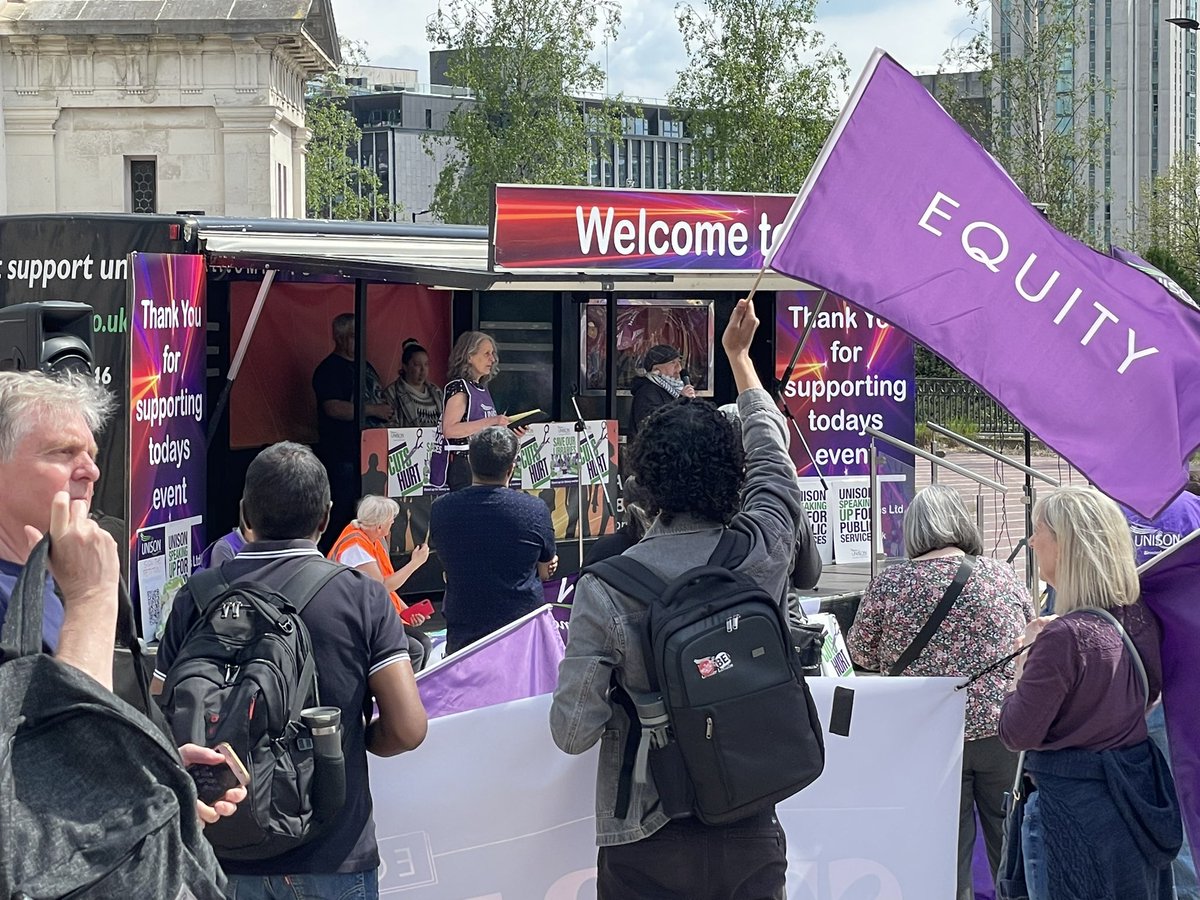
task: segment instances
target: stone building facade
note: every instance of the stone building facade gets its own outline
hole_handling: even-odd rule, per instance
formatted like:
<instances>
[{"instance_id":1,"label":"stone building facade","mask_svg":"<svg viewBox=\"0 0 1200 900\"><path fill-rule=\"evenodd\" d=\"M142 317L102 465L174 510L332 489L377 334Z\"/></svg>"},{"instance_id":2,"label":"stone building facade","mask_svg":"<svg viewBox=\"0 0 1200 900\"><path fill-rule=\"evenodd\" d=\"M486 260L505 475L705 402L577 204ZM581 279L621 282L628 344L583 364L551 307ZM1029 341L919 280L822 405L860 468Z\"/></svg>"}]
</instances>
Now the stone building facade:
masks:
<instances>
[{"instance_id":1,"label":"stone building facade","mask_svg":"<svg viewBox=\"0 0 1200 900\"><path fill-rule=\"evenodd\" d=\"M0 173L0 214L63 212L149 212L202 211L213 216L304 216L305 81L334 67L340 57L336 28L326 0L0 0Z\"/></svg>"}]
</instances>

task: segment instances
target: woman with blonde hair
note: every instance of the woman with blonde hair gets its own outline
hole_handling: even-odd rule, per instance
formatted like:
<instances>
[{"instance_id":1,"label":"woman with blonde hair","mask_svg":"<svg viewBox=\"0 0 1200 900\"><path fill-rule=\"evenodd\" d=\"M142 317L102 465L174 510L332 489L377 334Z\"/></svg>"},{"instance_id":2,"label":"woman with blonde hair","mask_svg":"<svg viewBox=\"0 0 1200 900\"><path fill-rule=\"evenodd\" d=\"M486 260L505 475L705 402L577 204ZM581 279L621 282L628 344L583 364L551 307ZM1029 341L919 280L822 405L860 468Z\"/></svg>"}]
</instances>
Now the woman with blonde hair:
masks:
<instances>
[{"instance_id":1,"label":"woman with blonde hair","mask_svg":"<svg viewBox=\"0 0 1200 900\"><path fill-rule=\"evenodd\" d=\"M1037 619L1027 626L1012 688L1002 706L998 735L1010 749L1026 751L1024 768L1032 783L1021 826L1022 871L1005 874L1024 875L1030 900L1073 898L1125 900L1167 900L1173 896L1170 864L1181 847L1182 829L1173 782L1162 754L1148 739L1144 714L1161 690L1160 625L1140 600L1133 547L1126 521L1117 504L1092 488L1063 487L1037 502L1031 542L1042 578L1056 589L1056 615Z\"/></svg>"},{"instance_id":2,"label":"woman with blonde hair","mask_svg":"<svg viewBox=\"0 0 1200 900\"><path fill-rule=\"evenodd\" d=\"M956 491L945 485L929 485L915 495L904 516L904 538L907 561L886 568L869 585L848 636L848 651L859 666L893 675L930 676L965 676L979 670L981 660L997 655L997 648L1011 646L1035 613L1029 593L1008 564L983 556L982 536ZM1008 675L999 669L972 682L968 691L961 781L957 900L973 900L972 866L978 813L992 870L999 866L1002 841L1004 794L1015 777L1018 756L1005 748L996 735ZM923 649L917 639L945 601L951 605Z\"/></svg>"},{"instance_id":3,"label":"woman with blonde hair","mask_svg":"<svg viewBox=\"0 0 1200 900\"><path fill-rule=\"evenodd\" d=\"M485 428L492 426L506 426L510 423L506 416L496 414L495 404L486 385L499 371L499 357L494 339L483 332L467 331L460 336L453 347L448 364L448 381L444 393L444 407L430 463L430 486L447 487L452 491L471 485L471 474L467 456L469 438Z\"/></svg>"}]
</instances>

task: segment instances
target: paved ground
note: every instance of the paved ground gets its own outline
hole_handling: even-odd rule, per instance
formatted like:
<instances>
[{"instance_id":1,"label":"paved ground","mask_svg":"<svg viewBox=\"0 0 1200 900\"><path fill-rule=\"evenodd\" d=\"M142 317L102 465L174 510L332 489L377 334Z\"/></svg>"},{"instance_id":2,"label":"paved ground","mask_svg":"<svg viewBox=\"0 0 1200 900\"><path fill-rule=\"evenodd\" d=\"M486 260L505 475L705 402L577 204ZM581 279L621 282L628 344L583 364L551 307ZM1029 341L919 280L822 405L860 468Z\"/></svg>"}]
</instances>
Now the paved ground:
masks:
<instances>
[{"instance_id":1,"label":"paved ground","mask_svg":"<svg viewBox=\"0 0 1200 900\"><path fill-rule=\"evenodd\" d=\"M976 496L982 496L983 514L983 534L986 553L995 557L1006 558L1012 553L1025 533L1024 473L995 461L983 454L971 451L947 452L946 460L1009 487L1008 493L1003 494L977 484L964 476L939 466L938 482L955 487L970 504ZM1083 484L1087 481L1058 455L1033 455L1032 467L1063 484ZM916 469L916 485L918 489L931 482L931 464L922 459ZM1033 485L1035 498L1054 489L1051 484L1035 479ZM1014 562L1024 565L1023 549ZM1022 463L1023 455L1009 457Z\"/></svg>"},{"instance_id":2,"label":"paved ground","mask_svg":"<svg viewBox=\"0 0 1200 900\"><path fill-rule=\"evenodd\" d=\"M946 452L946 460L1009 487L1007 493L1002 494L943 467L938 467L937 482L952 486L958 490L971 511L975 510L975 497L980 497L983 511L983 534L986 554L1005 560L1014 552L1025 533L1024 474L981 453L963 450ZM859 592L865 588L870 578L870 566L853 564L827 567L815 593L826 595L835 595ZM1056 454L1042 454L1033 456L1032 467L1065 484L1085 484L1085 479ZM917 490L930 483L932 463L919 459L916 471ZM1035 498L1054 488L1047 482L1034 480ZM1025 570L1025 554L1022 548L1012 562L1022 575ZM1019 462L1024 460L1021 451L1008 455Z\"/></svg>"}]
</instances>

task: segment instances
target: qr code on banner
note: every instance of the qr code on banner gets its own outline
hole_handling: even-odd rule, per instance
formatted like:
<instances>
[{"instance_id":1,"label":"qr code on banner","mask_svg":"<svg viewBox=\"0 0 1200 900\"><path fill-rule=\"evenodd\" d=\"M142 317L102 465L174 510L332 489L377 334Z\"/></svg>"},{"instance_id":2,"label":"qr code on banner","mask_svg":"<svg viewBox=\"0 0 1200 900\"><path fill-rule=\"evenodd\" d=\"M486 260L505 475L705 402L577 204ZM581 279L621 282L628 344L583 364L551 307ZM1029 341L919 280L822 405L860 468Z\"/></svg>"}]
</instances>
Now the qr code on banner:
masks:
<instances>
[{"instance_id":1,"label":"qr code on banner","mask_svg":"<svg viewBox=\"0 0 1200 900\"><path fill-rule=\"evenodd\" d=\"M146 624L155 623L160 620L162 612L162 597L163 591L159 588L151 588L145 592L145 607L147 616L147 620Z\"/></svg>"}]
</instances>

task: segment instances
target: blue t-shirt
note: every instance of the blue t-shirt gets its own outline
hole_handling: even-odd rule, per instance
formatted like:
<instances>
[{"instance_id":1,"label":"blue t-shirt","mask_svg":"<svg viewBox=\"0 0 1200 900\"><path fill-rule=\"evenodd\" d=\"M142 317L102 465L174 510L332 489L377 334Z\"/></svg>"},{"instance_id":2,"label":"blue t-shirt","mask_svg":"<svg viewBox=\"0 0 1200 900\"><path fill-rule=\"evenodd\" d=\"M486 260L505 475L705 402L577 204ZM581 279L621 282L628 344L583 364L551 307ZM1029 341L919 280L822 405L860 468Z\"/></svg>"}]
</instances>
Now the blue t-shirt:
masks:
<instances>
[{"instance_id":1,"label":"blue t-shirt","mask_svg":"<svg viewBox=\"0 0 1200 900\"><path fill-rule=\"evenodd\" d=\"M44 598L43 627L43 642L46 649L52 653L56 651L64 615L63 606L55 591L52 579L47 574ZM23 565L0 559L0 626L2 626L7 613L10 598Z\"/></svg>"},{"instance_id":2,"label":"blue t-shirt","mask_svg":"<svg viewBox=\"0 0 1200 900\"><path fill-rule=\"evenodd\" d=\"M436 499L431 508L429 541L439 555L446 572L447 584L443 609L449 642L459 647L483 637L544 604L544 595L536 564L549 561L555 556L555 539L549 508L541 500L505 486L475 485Z\"/></svg>"}]
</instances>

